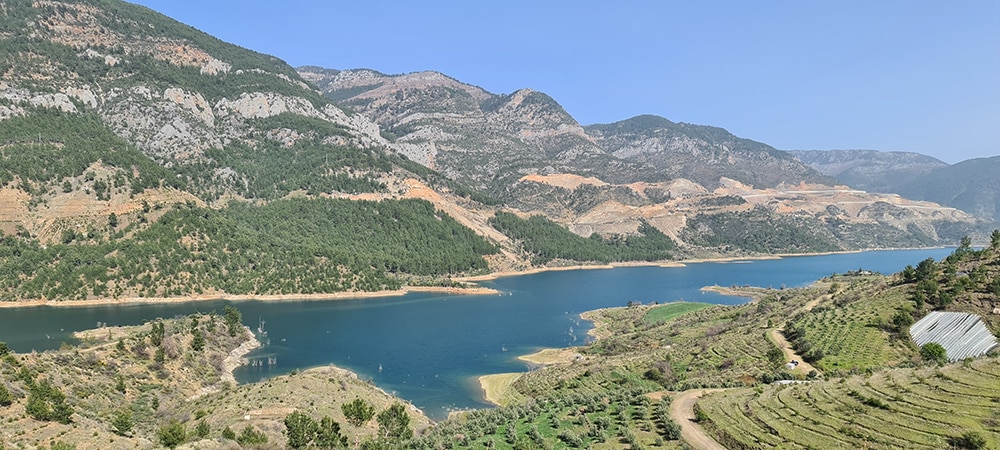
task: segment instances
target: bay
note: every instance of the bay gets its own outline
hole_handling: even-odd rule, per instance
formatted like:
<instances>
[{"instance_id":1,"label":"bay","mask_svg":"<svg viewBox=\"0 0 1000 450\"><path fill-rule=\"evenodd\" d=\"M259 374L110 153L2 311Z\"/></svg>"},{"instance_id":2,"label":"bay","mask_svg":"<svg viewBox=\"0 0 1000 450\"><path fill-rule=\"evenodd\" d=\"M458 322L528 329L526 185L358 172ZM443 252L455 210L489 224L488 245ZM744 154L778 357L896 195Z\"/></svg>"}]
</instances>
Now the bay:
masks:
<instances>
[{"instance_id":1,"label":"bay","mask_svg":"<svg viewBox=\"0 0 1000 450\"><path fill-rule=\"evenodd\" d=\"M243 312L244 322L254 330L263 322L267 335L260 338L267 345L247 356L258 365L240 367L235 374L239 382L250 382L306 368L331 364L351 370L383 389L408 400L437 420L454 410L487 407L476 379L481 374L524 371L529 367L515 357L542 349L586 344L590 324L578 318L581 312L606 307L624 306L630 301L645 303L686 300L722 304L741 304L747 299L700 291L703 286L749 285L774 288L803 286L827 275L861 269L892 273L929 257L939 260L951 253L951 249L919 249L788 257L782 259L695 263L680 267L629 267L610 269L556 271L500 278L479 284L499 290L501 295L468 296L413 293L398 297L328 301L235 302L209 301L164 304L10 308L0 309L0 339L19 352L57 348L76 331L106 325L133 325L157 318L222 310L225 305L234 304Z\"/></svg>"}]
</instances>

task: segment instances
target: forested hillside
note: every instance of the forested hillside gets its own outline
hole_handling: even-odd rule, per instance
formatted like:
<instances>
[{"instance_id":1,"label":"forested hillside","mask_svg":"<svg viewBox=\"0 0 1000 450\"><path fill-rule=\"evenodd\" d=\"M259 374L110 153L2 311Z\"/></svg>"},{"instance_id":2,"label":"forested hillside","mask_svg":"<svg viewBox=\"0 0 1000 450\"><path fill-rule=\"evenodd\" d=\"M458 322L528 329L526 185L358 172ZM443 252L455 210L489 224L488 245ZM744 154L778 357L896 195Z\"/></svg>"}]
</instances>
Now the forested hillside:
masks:
<instances>
[{"instance_id":1,"label":"forested hillside","mask_svg":"<svg viewBox=\"0 0 1000 450\"><path fill-rule=\"evenodd\" d=\"M671 258L942 244L976 232L979 224L954 210L886 198L805 194L791 183L824 179L777 150L715 128L681 124L646 116L605 126L583 128L551 96L529 89L497 95L431 71L398 76L369 71L294 70L277 58L232 45L138 5L112 0L64 0L40 2L12 1L0 8L0 161L0 230L4 245L1 298L8 300L189 296L199 294L294 294L393 289L411 283L449 284L449 276L551 264L662 260Z\"/></svg>"},{"instance_id":2,"label":"forested hillside","mask_svg":"<svg viewBox=\"0 0 1000 450\"><path fill-rule=\"evenodd\" d=\"M417 276L432 277L456 273L480 272L488 269L483 255L494 253L497 248L422 200L383 201L379 202L324 199L288 199L257 207L236 202L221 210L186 205L168 212L149 226L142 226L149 211L139 212L134 217L116 218L104 228L82 233L66 232L59 244L44 246L23 235L0 237L0 299L7 301L36 299L67 300L97 298L176 297L206 294L302 294L397 289Z\"/></svg>"}]
</instances>

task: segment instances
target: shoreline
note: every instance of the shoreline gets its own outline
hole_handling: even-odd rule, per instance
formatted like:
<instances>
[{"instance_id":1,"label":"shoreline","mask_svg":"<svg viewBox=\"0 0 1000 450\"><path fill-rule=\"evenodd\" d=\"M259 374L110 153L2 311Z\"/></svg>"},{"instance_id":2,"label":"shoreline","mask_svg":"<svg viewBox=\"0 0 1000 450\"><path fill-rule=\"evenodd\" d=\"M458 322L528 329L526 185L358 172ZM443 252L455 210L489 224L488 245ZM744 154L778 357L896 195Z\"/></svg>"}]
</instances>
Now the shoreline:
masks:
<instances>
[{"instance_id":1,"label":"shoreline","mask_svg":"<svg viewBox=\"0 0 1000 450\"><path fill-rule=\"evenodd\" d=\"M263 294L259 295L215 294L205 294L183 297L131 297L115 299L111 298L79 300L64 300L60 301L36 300L0 302L0 309L5 308L38 307L44 306L63 307L89 306L130 305L182 303L222 300L238 302L245 301L331 301L402 296L412 292L427 292L460 295L488 295L501 294L497 289L482 287L408 286L401 289L369 292L345 292L310 294Z\"/></svg>"},{"instance_id":2,"label":"shoreline","mask_svg":"<svg viewBox=\"0 0 1000 450\"><path fill-rule=\"evenodd\" d=\"M738 256L727 256L694 258L675 260L613 262L615 263L586 265L581 264L565 266L538 267L522 270L494 272L490 274L452 278L456 281L465 282L491 281L500 278L535 274L547 272L553 272L575 270L598 270L631 267L685 267L689 264L712 263L729 263L743 261L760 261L781 259L794 257L822 256L882 251L924 250L950 248L947 246L936 246L932 247L877 248L870 249L803 253L785 253Z\"/></svg>"},{"instance_id":3,"label":"shoreline","mask_svg":"<svg viewBox=\"0 0 1000 450\"><path fill-rule=\"evenodd\" d=\"M45 306L65 307L82 306L129 305L181 303L218 300L235 301L328 301L402 296L412 292L424 292L460 295L489 295L502 294L498 290L481 286L459 287L433 286L407 286L400 289L369 292L344 292L309 294L252 294L248 295L217 293L196 295L183 297L147 297L107 298L80 300L32 300L0 302L0 309ZM482 275L452 278L456 281L469 283L494 280L500 278L535 274L547 272L579 270L595 270L631 267L684 267L688 264L711 263L727 263L739 261L759 261L801 256L818 256L861 253L868 251L887 251L941 249L946 246L932 247L871 249L808 253L791 253L747 256L712 257L677 260L620 262L605 264L538 267L517 271L503 271Z\"/></svg>"}]
</instances>

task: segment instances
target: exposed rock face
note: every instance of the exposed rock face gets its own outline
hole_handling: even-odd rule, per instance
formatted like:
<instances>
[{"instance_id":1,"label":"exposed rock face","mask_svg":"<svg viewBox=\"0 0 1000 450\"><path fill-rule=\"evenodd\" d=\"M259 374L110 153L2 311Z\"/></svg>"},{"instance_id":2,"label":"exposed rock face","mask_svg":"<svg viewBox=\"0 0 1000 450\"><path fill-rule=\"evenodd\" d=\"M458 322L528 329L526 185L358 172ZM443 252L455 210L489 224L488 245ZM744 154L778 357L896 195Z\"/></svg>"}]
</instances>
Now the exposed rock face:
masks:
<instances>
[{"instance_id":1,"label":"exposed rock face","mask_svg":"<svg viewBox=\"0 0 1000 450\"><path fill-rule=\"evenodd\" d=\"M775 188L758 189L735 180L722 178L717 188L711 191L689 180L677 179L667 183L634 183L627 185L613 185L597 179L565 174L555 174L544 176L525 176L514 187L522 193L528 211L544 214L562 223L575 233L585 236L595 233L603 235L634 233L643 220L682 244L690 236L689 221L696 217L735 213L765 212L779 216L807 219L841 249L892 247L905 245L916 246L939 240L951 242L959 238L949 228L949 224L976 224L976 219L963 211L929 202L911 201L897 195L873 194L843 186L829 186L805 183L781 185ZM882 238L872 239L873 232Z\"/></svg>"},{"instance_id":2,"label":"exposed rock face","mask_svg":"<svg viewBox=\"0 0 1000 450\"><path fill-rule=\"evenodd\" d=\"M585 176L598 175L605 179L620 181L638 181L643 174L652 175L653 168L615 158L596 145L579 124L556 102L545 94L527 88L508 95L496 95L477 87L462 83L434 71L391 76L368 70L339 71L306 66L299 70L303 78L316 84L331 99L342 102L372 118L392 137L392 147L413 160L442 172L454 179L506 196L508 188L524 175L574 172Z\"/></svg>"},{"instance_id":3,"label":"exposed rock face","mask_svg":"<svg viewBox=\"0 0 1000 450\"><path fill-rule=\"evenodd\" d=\"M824 177L787 154L765 144L737 137L720 128L672 122L661 117L646 115L611 124L587 126L586 131L595 138L597 143L618 158L650 164L656 167L669 178L687 178L712 189L719 186L720 178L725 177L760 188L775 187L781 183L822 182L829 184L832 180Z\"/></svg>"},{"instance_id":4,"label":"exposed rock face","mask_svg":"<svg viewBox=\"0 0 1000 450\"><path fill-rule=\"evenodd\" d=\"M55 46L34 52L27 43L21 59L4 74L4 82L0 87L0 98L8 100L0 109L0 119L24 113L24 107L56 108L66 112L80 112L78 105L98 114L116 133L152 157L167 164L201 158L207 148L220 148L235 139L246 139L249 128L247 121L287 113L322 119L352 130L353 137L344 139L342 143L370 147L386 144L376 125L359 114L350 116L327 102L316 102L318 96L292 69L275 58L236 48L162 16L141 6L122 4L110 9L97 4L45 0L17 6L25 11L9 11L23 19L24 35L47 41ZM34 92L40 82L58 92ZM50 51L61 47L71 48L69 54ZM158 76L170 72L169 81Z\"/></svg>"},{"instance_id":5,"label":"exposed rock face","mask_svg":"<svg viewBox=\"0 0 1000 450\"><path fill-rule=\"evenodd\" d=\"M612 183L659 182L677 178L690 179L710 188L716 187L721 176L760 187L774 187L781 183L830 181L785 153L763 144L735 137L719 128L674 123L658 117L642 116L614 124L582 127L551 98L542 93L525 89L506 95L496 95L435 72L425 72L391 76L368 70L342 71L305 67L299 69L301 75L321 88L326 95L368 115L395 137L394 148L416 161L444 172L452 177L510 197L509 186L525 175L536 174L569 173L598 177Z\"/></svg>"}]
</instances>

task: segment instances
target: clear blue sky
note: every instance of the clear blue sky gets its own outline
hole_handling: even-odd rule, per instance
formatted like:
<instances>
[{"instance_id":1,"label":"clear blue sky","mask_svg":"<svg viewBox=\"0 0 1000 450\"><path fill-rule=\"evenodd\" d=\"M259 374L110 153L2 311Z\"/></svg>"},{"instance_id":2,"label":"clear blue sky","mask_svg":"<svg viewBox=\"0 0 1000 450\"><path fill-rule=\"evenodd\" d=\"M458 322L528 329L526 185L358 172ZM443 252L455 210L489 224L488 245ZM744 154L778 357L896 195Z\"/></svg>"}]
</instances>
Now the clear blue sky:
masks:
<instances>
[{"instance_id":1,"label":"clear blue sky","mask_svg":"<svg viewBox=\"0 0 1000 450\"><path fill-rule=\"evenodd\" d=\"M528 87L549 94L582 124L609 123L642 114L656 114L674 121L719 126L739 136L764 142L780 149L864 149L917 151L952 163L971 158L1000 155L1000 0L944 2L928 1L747 2L741 1L483 1L137 0L144 5L229 42L279 57L294 66L313 65L339 69L368 68L391 74L433 69L498 94Z\"/></svg>"}]
</instances>

